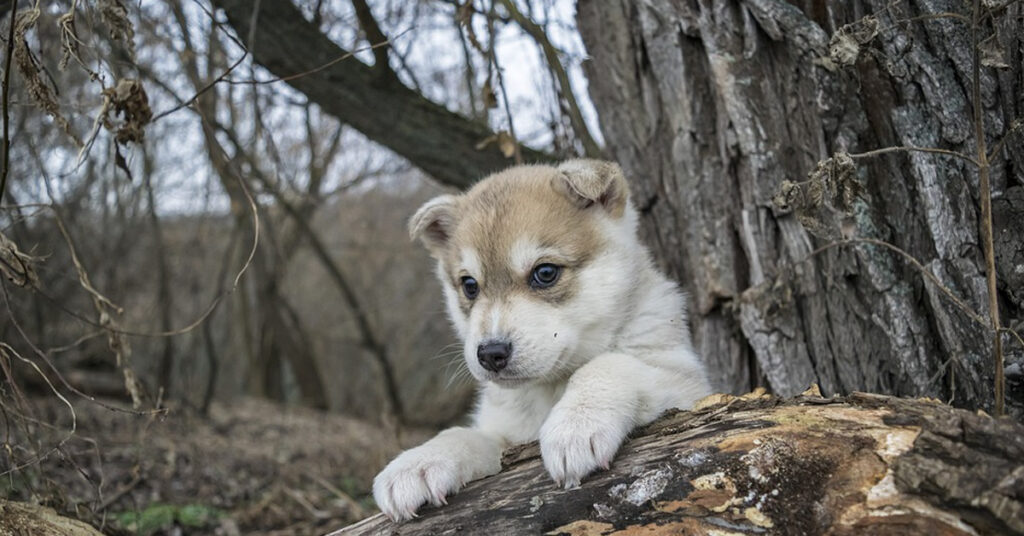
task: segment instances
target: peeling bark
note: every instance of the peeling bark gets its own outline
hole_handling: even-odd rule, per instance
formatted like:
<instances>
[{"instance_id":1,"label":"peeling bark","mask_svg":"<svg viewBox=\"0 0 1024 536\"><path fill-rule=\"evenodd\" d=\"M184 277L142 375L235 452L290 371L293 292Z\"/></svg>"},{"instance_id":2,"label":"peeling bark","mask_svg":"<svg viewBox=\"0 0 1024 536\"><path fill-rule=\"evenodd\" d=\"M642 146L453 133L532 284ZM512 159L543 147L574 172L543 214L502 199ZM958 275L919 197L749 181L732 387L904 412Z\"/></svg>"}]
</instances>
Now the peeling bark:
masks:
<instances>
[{"instance_id":1,"label":"peeling bark","mask_svg":"<svg viewBox=\"0 0 1024 536\"><path fill-rule=\"evenodd\" d=\"M638 431L620 451L610 470L591 475L577 490L558 490L545 472L535 443L506 452L501 473L471 484L442 507L422 510L419 518L398 526L379 515L331 534L335 536L382 534L703 534L721 530L731 534L1024 534L1024 427L1008 418L998 419L953 408L929 399L913 400L857 393L845 398L826 399L811 391L788 401L758 392L738 397L714 395L698 404L698 410L675 412Z\"/></svg>"},{"instance_id":2,"label":"peeling bark","mask_svg":"<svg viewBox=\"0 0 1024 536\"><path fill-rule=\"evenodd\" d=\"M963 3L937 0L901 1L786 2L781 0L578 1L578 23L591 59L585 66L609 151L633 179L634 195L645 209L643 227L663 265L691 291L695 341L710 365L717 388L737 393L765 383L778 394L793 395L815 380L826 394L857 390L942 398L969 407L990 407L992 400L991 336L898 255L874 245L846 245L810 255L839 236L839 230L813 235L794 216L773 206L772 197L784 180L803 181L818 162L840 151L856 153L892 146L937 147L970 155L974 148L971 115L971 34L965 21L935 14L963 11ZM913 255L981 317L988 317L979 227L977 172L968 160L918 152L897 152L855 161L864 193L854 204L849 232L894 244ZM981 95L989 143L1002 138L1024 111L1024 4L1011 3L980 30L1003 55L1008 68L982 70ZM993 159L994 204L1006 223L1020 209L1011 193L1024 185L1024 135L1009 135L1002 152ZM1024 318L1020 291L1015 287L1024 227L1019 224L996 230L1004 318L1012 325ZM830 37L843 25L874 13L878 33L867 32L851 66L844 68L829 58ZM1010 410L1020 415L1024 392L1011 392ZM1009 364L1024 359L1019 347L1008 358Z\"/></svg>"}]
</instances>

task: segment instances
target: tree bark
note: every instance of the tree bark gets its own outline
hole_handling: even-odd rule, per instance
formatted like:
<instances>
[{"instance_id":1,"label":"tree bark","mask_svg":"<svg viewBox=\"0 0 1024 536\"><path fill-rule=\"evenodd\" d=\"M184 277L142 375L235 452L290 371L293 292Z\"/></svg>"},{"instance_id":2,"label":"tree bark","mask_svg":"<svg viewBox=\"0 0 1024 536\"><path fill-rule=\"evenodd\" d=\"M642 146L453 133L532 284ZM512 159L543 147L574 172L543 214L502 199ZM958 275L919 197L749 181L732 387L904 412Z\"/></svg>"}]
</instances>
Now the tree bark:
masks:
<instances>
[{"instance_id":1,"label":"tree bark","mask_svg":"<svg viewBox=\"0 0 1024 536\"><path fill-rule=\"evenodd\" d=\"M577 490L558 490L543 468L536 443L505 453L502 473L471 484L442 507L421 510L419 518L397 526L379 515L331 534L335 536L370 534L665 534L705 534L726 529L732 534L1024 534L1024 427L1008 418L997 419L953 408L930 399L913 400L857 393L845 398L826 399L811 390L789 401L763 394L763 390L739 397L715 395L698 404L698 410L674 412L637 432L620 451L610 470L593 474Z\"/></svg>"},{"instance_id":2,"label":"tree bark","mask_svg":"<svg viewBox=\"0 0 1024 536\"><path fill-rule=\"evenodd\" d=\"M914 2L858 1L789 3L779 0L609 2L579 1L578 24L592 60L585 66L609 151L633 179L634 194L644 210L643 228L665 268L690 289L695 338L719 388L737 393L765 383L778 393L790 396L816 381L826 394L858 390L943 398L968 407L991 407L992 393L991 333L962 310L897 253L879 246L848 244L818 252L818 248L850 235L886 241L908 252L981 318L988 317L979 223L977 169L967 159L904 151L855 160L855 178L864 191L844 217L845 229L795 217L771 202L783 181L802 182L817 163L840 151L855 153L893 146L933 147L973 154L971 24L950 14L964 10L963 3L928 0ZM1024 111L1024 26L1021 3L1012 3L979 29L1008 67L981 69L981 98L989 144L1002 138ZM992 163L993 192L997 200L1024 189L1024 136L1012 133ZM1006 261L998 268L1004 319L1024 319L1024 299L1006 283L1019 277ZM874 18L843 30L859 45L847 68L830 55L830 34L870 13ZM1020 254L997 243L997 265ZM1020 245L1024 230L1006 228L1007 243Z\"/></svg>"},{"instance_id":3,"label":"tree bark","mask_svg":"<svg viewBox=\"0 0 1024 536\"><path fill-rule=\"evenodd\" d=\"M58 515L54 509L44 506L14 501L0 500L0 536L19 536L37 534L46 534L66 536L101 536L101 533L83 522Z\"/></svg>"},{"instance_id":4,"label":"tree bark","mask_svg":"<svg viewBox=\"0 0 1024 536\"><path fill-rule=\"evenodd\" d=\"M215 0L214 4L225 11L229 21L243 41L253 32L255 42L247 44L257 62L317 103L323 110L355 128L371 139L393 150L441 182L463 188L492 172L509 166L513 162L501 154L495 143L478 150L476 145L493 134L486 124L468 119L433 102L405 86L394 76L385 76L353 57L346 57L350 52L338 46L306 19L290 0L262 0L255 17L251 0ZM524 147L521 152L524 160L531 162L551 160L543 153Z\"/></svg>"}]
</instances>

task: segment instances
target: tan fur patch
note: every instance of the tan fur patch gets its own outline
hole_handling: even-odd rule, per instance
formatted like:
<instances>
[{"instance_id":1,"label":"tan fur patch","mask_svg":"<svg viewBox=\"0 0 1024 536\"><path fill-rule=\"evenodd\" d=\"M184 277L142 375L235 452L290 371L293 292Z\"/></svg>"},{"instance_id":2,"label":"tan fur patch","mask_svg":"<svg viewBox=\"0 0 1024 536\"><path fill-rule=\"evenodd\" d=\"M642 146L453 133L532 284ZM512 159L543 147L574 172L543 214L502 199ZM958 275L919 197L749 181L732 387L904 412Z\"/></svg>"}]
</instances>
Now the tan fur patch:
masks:
<instances>
[{"instance_id":1,"label":"tan fur patch","mask_svg":"<svg viewBox=\"0 0 1024 536\"><path fill-rule=\"evenodd\" d=\"M492 175L458 198L457 221L452 230L451 239L443 252L437 252L453 284L458 288L462 276L475 277L480 287L480 299L503 300L513 293L524 293L555 303L570 299L576 294L578 270L606 246L597 226L597 214L605 208L600 205L582 207L563 191L565 179L559 170L549 166L520 166ZM529 286L532 269L542 263L550 263L563 267L558 282L548 289L534 289ZM511 260L514 251L523 249L524 242L545 253L528 265L514 266ZM475 250L482 273L469 273L461 258L465 250ZM463 297L463 311L468 310L471 304Z\"/></svg>"},{"instance_id":2,"label":"tan fur patch","mask_svg":"<svg viewBox=\"0 0 1024 536\"><path fill-rule=\"evenodd\" d=\"M615 217L620 217L624 212L628 197L628 185L620 168L616 163L589 159L574 159L562 163L558 168L565 180L556 182L556 189L566 195L578 205L585 208L596 203L602 205Z\"/></svg>"}]
</instances>

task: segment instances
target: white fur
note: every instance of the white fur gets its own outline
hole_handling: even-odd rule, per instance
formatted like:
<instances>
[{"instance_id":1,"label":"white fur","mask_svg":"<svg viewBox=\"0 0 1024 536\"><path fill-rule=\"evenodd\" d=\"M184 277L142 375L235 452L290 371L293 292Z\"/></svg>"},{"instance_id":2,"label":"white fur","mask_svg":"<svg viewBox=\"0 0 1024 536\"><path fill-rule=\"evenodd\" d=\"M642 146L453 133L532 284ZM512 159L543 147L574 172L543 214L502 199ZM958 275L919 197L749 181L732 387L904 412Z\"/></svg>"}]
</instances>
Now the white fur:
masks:
<instances>
[{"instance_id":1,"label":"white fur","mask_svg":"<svg viewBox=\"0 0 1024 536\"><path fill-rule=\"evenodd\" d=\"M543 248L538 245L534 239L523 237L516 241L513 245L509 254L509 264L516 270L525 274L533 267L537 260L549 255L556 252L549 248Z\"/></svg>"},{"instance_id":2,"label":"white fur","mask_svg":"<svg viewBox=\"0 0 1024 536\"><path fill-rule=\"evenodd\" d=\"M479 257L475 249L466 247L461 250L461 267L467 274L471 274L475 277L481 279L484 277L483 268L479 260Z\"/></svg>"},{"instance_id":3,"label":"white fur","mask_svg":"<svg viewBox=\"0 0 1024 536\"><path fill-rule=\"evenodd\" d=\"M466 318L460 314L456 314L459 310L459 300L458 291L450 285L442 284L442 289L449 318L459 338L464 340L467 332ZM437 264L436 271L439 279L443 281L448 277L445 274L443 263L439 261Z\"/></svg>"},{"instance_id":4,"label":"white fur","mask_svg":"<svg viewBox=\"0 0 1024 536\"><path fill-rule=\"evenodd\" d=\"M411 518L422 503L440 504L466 482L499 472L501 451L508 446L539 439L544 466L556 482L570 489L595 469L608 467L627 434L635 427L649 422L669 408L690 408L695 401L711 393L703 366L692 349L686 324L684 300L675 286L658 271L637 238L637 213L628 205L623 218L602 217L602 233L611 245L579 271L579 291L573 299L556 306L523 296L513 297L502 303L488 301L483 292L466 319L459 307L457 291L443 283L449 313L465 346L466 364L483 385L471 428L451 428L419 447L404 452L383 470L374 481L374 496L382 511L396 521ZM515 350L507 368L497 373L485 370L476 360L476 347L483 339L508 336ZM540 254L531 241L516 242L508 259L517 270L528 269ZM463 250L463 263L479 262Z\"/></svg>"}]
</instances>

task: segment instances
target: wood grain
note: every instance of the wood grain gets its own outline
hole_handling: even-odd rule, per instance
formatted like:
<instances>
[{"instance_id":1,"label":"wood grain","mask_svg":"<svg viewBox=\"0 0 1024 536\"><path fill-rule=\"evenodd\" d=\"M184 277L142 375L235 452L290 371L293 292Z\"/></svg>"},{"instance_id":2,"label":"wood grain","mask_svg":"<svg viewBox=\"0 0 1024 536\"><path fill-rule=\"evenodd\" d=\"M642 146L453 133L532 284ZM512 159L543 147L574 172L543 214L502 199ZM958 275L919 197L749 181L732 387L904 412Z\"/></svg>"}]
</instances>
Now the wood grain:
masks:
<instances>
[{"instance_id":1,"label":"wood grain","mask_svg":"<svg viewBox=\"0 0 1024 536\"><path fill-rule=\"evenodd\" d=\"M741 397L714 395L697 411L672 413L639 431L621 450L611 470L593 474L577 490L558 490L543 469L535 443L506 453L503 473L473 483L450 499L446 507L422 509L419 519L396 525L380 515L335 532L331 536L455 534L566 534L570 535L703 534L718 530L730 534L1024 534L1024 427L1012 421L963 411L926 399L905 399L857 393L845 398L823 398L812 392L787 400L757 392Z\"/></svg>"}]
</instances>

